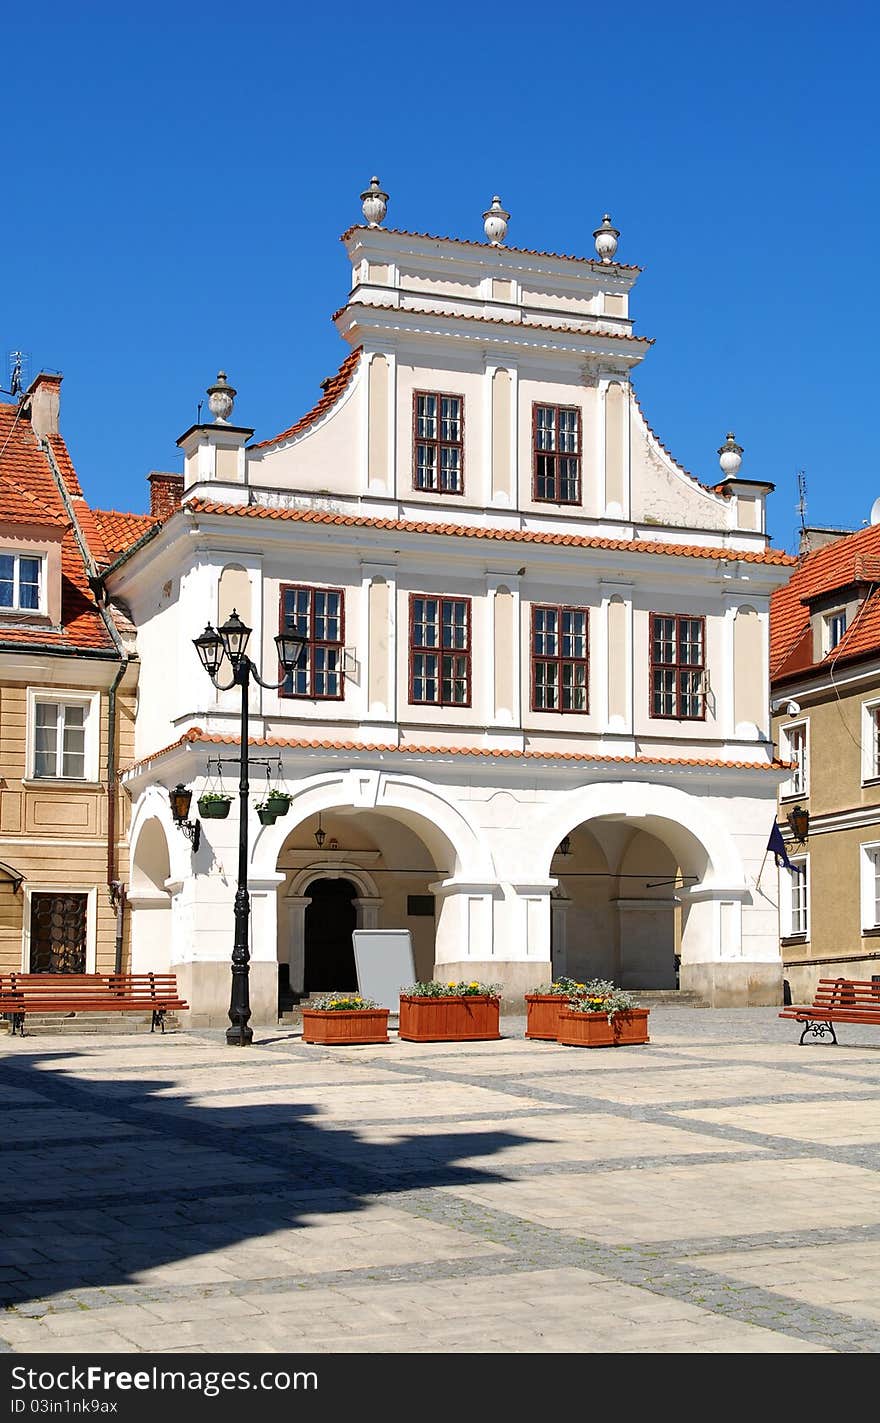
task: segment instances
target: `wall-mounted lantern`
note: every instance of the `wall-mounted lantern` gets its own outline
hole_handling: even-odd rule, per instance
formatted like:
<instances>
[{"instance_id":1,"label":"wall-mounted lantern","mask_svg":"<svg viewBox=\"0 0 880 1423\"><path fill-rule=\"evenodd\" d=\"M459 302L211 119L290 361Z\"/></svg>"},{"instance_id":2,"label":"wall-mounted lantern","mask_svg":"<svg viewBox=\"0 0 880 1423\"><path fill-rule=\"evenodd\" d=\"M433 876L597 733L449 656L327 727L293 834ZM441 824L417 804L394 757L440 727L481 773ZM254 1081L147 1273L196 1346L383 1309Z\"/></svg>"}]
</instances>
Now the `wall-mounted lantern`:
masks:
<instances>
[{"instance_id":1,"label":"wall-mounted lantern","mask_svg":"<svg viewBox=\"0 0 880 1423\"><path fill-rule=\"evenodd\" d=\"M179 783L173 790L169 792L169 797L172 815L175 824L191 841L194 853L198 851L200 842L200 821L191 822L188 817L192 798L192 790Z\"/></svg>"},{"instance_id":2,"label":"wall-mounted lantern","mask_svg":"<svg viewBox=\"0 0 880 1423\"><path fill-rule=\"evenodd\" d=\"M795 840L801 845L805 844L808 837L810 816L809 811L797 804L788 814L786 818Z\"/></svg>"}]
</instances>

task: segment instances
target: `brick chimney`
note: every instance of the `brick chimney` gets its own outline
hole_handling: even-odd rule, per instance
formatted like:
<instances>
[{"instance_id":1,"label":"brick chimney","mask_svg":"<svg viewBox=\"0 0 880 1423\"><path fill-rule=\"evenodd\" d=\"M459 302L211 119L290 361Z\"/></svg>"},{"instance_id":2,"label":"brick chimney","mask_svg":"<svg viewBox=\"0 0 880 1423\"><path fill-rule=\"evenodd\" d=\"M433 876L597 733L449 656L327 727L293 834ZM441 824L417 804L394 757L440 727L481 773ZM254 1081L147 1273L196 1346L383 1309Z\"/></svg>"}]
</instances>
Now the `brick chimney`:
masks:
<instances>
[{"instance_id":1,"label":"brick chimney","mask_svg":"<svg viewBox=\"0 0 880 1423\"><path fill-rule=\"evenodd\" d=\"M28 400L31 426L36 436L42 437L59 433L60 388L63 377L59 374L49 374L42 372L37 375L28 388L25 399Z\"/></svg>"},{"instance_id":2,"label":"brick chimney","mask_svg":"<svg viewBox=\"0 0 880 1423\"><path fill-rule=\"evenodd\" d=\"M180 508L184 485L184 475L169 472L153 471L148 476L150 487L150 515L163 520Z\"/></svg>"}]
</instances>

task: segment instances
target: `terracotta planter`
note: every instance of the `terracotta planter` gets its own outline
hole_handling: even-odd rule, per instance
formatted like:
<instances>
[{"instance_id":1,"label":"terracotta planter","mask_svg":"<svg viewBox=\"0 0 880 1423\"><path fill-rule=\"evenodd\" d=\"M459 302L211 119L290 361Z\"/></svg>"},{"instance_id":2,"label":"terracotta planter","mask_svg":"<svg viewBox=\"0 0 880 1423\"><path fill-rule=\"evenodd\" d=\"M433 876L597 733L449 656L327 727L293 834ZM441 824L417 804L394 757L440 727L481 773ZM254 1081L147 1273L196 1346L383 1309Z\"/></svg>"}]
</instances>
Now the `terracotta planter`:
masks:
<instances>
[{"instance_id":1,"label":"terracotta planter","mask_svg":"<svg viewBox=\"0 0 880 1423\"><path fill-rule=\"evenodd\" d=\"M595 1047L645 1044L650 1041L648 1034L648 1009L634 1009L615 1013L610 1022L606 1014L576 1012L565 1007L559 1012L557 1040L561 1045Z\"/></svg>"},{"instance_id":2,"label":"terracotta planter","mask_svg":"<svg viewBox=\"0 0 880 1423\"><path fill-rule=\"evenodd\" d=\"M303 1042L328 1045L337 1044L345 1045L379 1043L388 1042L388 1024L389 1010L384 1008L375 1009L335 1010L304 1009L302 1014Z\"/></svg>"},{"instance_id":3,"label":"terracotta planter","mask_svg":"<svg viewBox=\"0 0 880 1423\"><path fill-rule=\"evenodd\" d=\"M500 1038L499 1023L500 999L486 995L421 997L400 995L398 1037L403 1040L420 1042L435 1041L480 1041Z\"/></svg>"},{"instance_id":4,"label":"terracotta planter","mask_svg":"<svg viewBox=\"0 0 880 1423\"><path fill-rule=\"evenodd\" d=\"M525 1001L527 1005L527 1024L525 1038L553 1041L557 1040L559 1011L567 1007L567 998L560 994L534 994L525 994Z\"/></svg>"}]
</instances>

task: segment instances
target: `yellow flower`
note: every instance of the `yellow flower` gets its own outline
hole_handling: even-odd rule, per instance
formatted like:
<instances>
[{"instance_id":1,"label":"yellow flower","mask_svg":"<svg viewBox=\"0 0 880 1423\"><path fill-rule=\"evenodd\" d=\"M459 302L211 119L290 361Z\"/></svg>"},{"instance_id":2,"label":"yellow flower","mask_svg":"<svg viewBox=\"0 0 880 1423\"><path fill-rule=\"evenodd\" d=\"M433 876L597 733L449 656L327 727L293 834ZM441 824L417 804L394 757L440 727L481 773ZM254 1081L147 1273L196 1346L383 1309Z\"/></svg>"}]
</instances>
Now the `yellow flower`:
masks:
<instances>
[{"instance_id":1,"label":"yellow flower","mask_svg":"<svg viewBox=\"0 0 880 1423\"><path fill-rule=\"evenodd\" d=\"M456 981L448 981L447 984L448 987L453 988L457 986L455 982Z\"/></svg>"}]
</instances>

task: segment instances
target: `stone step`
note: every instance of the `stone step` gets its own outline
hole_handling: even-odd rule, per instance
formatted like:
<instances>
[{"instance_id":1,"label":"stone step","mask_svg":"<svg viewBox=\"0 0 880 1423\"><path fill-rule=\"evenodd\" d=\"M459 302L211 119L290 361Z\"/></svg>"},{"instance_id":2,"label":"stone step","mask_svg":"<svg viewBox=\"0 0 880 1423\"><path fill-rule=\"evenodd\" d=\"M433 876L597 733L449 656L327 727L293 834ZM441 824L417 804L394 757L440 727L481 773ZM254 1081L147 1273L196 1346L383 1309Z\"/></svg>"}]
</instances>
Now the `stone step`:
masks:
<instances>
[{"instance_id":1,"label":"stone step","mask_svg":"<svg viewBox=\"0 0 880 1423\"><path fill-rule=\"evenodd\" d=\"M672 988L668 989L642 990L635 989L629 990L638 1000L640 1006L649 1008L653 1005L667 1004L671 1006L699 1008L708 1008L710 1003L694 990L680 990Z\"/></svg>"},{"instance_id":2,"label":"stone step","mask_svg":"<svg viewBox=\"0 0 880 1423\"><path fill-rule=\"evenodd\" d=\"M78 1012L65 1015L59 1014L34 1014L25 1016L25 1035L64 1035L79 1034L128 1035L150 1030L152 1014L136 1011L129 1013L102 1013L96 1012ZM169 1014L165 1020L166 1032L181 1028L177 1016ZM9 1032L12 1026L7 1018L0 1018L0 1032Z\"/></svg>"}]
</instances>

